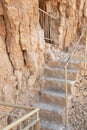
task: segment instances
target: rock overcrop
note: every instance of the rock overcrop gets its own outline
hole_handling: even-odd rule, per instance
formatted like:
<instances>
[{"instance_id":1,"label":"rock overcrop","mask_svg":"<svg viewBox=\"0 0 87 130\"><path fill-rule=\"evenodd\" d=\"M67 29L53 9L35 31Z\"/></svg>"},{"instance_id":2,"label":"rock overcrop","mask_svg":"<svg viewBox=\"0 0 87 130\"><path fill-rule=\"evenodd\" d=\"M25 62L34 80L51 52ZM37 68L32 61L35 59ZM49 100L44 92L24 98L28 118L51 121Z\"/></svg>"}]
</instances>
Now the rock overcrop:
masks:
<instances>
[{"instance_id":1,"label":"rock overcrop","mask_svg":"<svg viewBox=\"0 0 87 130\"><path fill-rule=\"evenodd\" d=\"M71 102L71 107L69 111L69 121L71 125L73 130L87 130L87 75L84 76L83 73L81 76L81 72L78 79L73 85L74 89L74 91Z\"/></svg>"}]
</instances>

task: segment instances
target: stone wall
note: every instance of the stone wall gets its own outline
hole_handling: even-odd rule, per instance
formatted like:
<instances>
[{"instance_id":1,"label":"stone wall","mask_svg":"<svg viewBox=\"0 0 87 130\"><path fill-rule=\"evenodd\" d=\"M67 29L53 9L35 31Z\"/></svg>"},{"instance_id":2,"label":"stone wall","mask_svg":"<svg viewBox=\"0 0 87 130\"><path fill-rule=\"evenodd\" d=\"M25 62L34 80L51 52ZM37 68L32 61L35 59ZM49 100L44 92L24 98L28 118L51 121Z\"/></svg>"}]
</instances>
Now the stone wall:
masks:
<instances>
[{"instance_id":1,"label":"stone wall","mask_svg":"<svg viewBox=\"0 0 87 130\"><path fill-rule=\"evenodd\" d=\"M38 0L33 0L35 1L29 0L1 0L0 3L0 99L1 101L10 102L20 102L29 103L30 99L29 97L33 97L34 92L33 88L35 83L39 77L43 72L44 58L44 37L43 30L41 30L39 23L39 21ZM30 93L33 92L32 94Z\"/></svg>"}]
</instances>

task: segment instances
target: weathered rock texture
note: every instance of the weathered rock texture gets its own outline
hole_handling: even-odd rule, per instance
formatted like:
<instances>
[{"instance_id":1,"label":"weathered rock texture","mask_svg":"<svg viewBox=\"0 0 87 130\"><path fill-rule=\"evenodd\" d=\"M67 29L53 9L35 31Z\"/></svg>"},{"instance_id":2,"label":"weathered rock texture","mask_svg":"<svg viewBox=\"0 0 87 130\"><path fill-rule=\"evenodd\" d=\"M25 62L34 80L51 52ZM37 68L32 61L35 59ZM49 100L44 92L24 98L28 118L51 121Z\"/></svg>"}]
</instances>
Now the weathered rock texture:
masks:
<instances>
[{"instance_id":1,"label":"weathered rock texture","mask_svg":"<svg viewBox=\"0 0 87 130\"><path fill-rule=\"evenodd\" d=\"M70 46L73 42L77 40L81 34L83 26L87 23L87 0L38 0L25 0L0 0L0 100L6 102L14 102L18 103L20 102L24 103L28 103L32 100L36 93L35 86L37 86L38 89L38 85L36 85L42 73L43 73L44 57L44 51L46 46L44 46L44 35L43 31L40 26L39 21L39 13L38 6L57 18L57 24L55 21L51 26L51 35L58 43L60 48L66 48ZM81 107L79 111L77 109L77 104L75 107L75 105L77 101L77 96L75 101L73 98L73 101L75 110L71 110L73 111L75 116L70 118L73 127L75 123L75 130L79 129L81 125L82 130L83 129L87 128L85 124L87 120L86 111L82 108L86 109L86 102L82 102L82 103ZM67 57L67 55L59 53L60 52L57 53L58 46L56 44L51 50L48 44L48 49L45 53L45 60L48 64L47 60L52 59L56 59L58 62L58 59L65 58ZM87 93L83 92L83 91L80 86L80 88L79 93L82 94L79 98L81 97L86 101L86 99ZM84 119L80 121L80 117L78 121L79 112L81 115ZM85 35L81 41L82 44L85 44ZM77 121L73 123L74 119ZM77 90L75 94L78 94ZM86 91L85 89L84 87L84 91ZM77 114L76 115L77 110L78 112ZM79 120L80 124L78 124ZM83 95L86 94L86 96ZM77 126L79 125L79 128ZM62 89L62 84L61 87Z\"/></svg>"},{"instance_id":2,"label":"weathered rock texture","mask_svg":"<svg viewBox=\"0 0 87 130\"><path fill-rule=\"evenodd\" d=\"M69 111L69 121L72 126L72 129L77 130L86 130L87 128L87 75L84 76L84 72L80 73L80 74L77 81L75 82L73 86L74 92L73 94L71 103L72 107Z\"/></svg>"},{"instance_id":3,"label":"weathered rock texture","mask_svg":"<svg viewBox=\"0 0 87 130\"><path fill-rule=\"evenodd\" d=\"M44 58L43 54L44 50L44 38L43 32L40 27L39 22L38 2L37 0L34 1L30 0L0 0L0 100L7 102L17 102L17 100L27 103L26 102L30 101L25 98L29 99L29 96L33 96L33 93L31 94L32 89L39 76L42 72L43 67L44 63Z\"/></svg>"},{"instance_id":4,"label":"weathered rock texture","mask_svg":"<svg viewBox=\"0 0 87 130\"><path fill-rule=\"evenodd\" d=\"M45 1L41 0L40 1L40 7L45 10L49 13L57 18L57 24L56 22L53 24L52 25L51 34L52 32L52 38L56 39L56 40L60 46L60 48L67 47L69 47L72 42L76 41L76 39L80 36L82 31L82 27L87 23L87 0L43 0Z\"/></svg>"}]
</instances>

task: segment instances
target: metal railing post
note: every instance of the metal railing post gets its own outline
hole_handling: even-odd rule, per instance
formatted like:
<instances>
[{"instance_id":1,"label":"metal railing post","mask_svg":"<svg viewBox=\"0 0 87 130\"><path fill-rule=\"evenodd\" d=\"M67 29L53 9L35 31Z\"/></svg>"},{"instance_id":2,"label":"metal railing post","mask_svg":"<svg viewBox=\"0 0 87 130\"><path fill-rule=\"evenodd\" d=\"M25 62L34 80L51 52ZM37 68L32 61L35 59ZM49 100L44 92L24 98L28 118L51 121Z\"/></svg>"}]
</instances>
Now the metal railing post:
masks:
<instances>
[{"instance_id":1,"label":"metal railing post","mask_svg":"<svg viewBox=\"0 0 87 130\"><path fill-rule=\"evenodd\" d=\"M5 121L6 127L7 125L7 116L6 114Z\"/></svg>"},{"instance_id":2,"label":"metal railing post","mask_svg":"<svg viewBox=\"0 0 87 130\"><path fill-rule=\"evenodd\" d=\"M64 70L65 68L65 126L66 130L67 130L68 124L68 99L67 98L68 92L67 79L67 66L65 66Z\"/></svg>"},{"instance_id":3,"label":"metal railing post","mask_svg":"<svg viewBox=\"0 0 87 130\"><path fill-rule=\"evenodd\" d=\"M40 126L39 115L39 111L37 111L37 123L35 125L35 130L40 130Z\"/></svg>"},{"instance_id":4,"label":"metal railing post","mask_svg":"<svg viewBox=\"0 0 87 130\"><path fill-rule=\"evenodd\" d=\"M37 120L39 120L39 111L37 111Z\"/></svg>"},{"instance_id":5,"label":"metal railing post","mask_svg":"<svg viewBox=\"0 0 87 130\"><path fill-rule=\"evenodd\" d=\"M84 61L84 69L85 69L84 73L85 75L86 67L86 61L87 49L87 29L85 35L86 33L86 44L85 48Z\"/></svg>"},{"instance_id":6,"label":"metal railing post","mask_svg":"<svg viewBox=\"0 0 87 130\"><path fill-rule=\"evenodd\" d=\"M1 130L1 118L0 120L0 130Z\"/></svg>"},{"instance_id":7,"label":"metal railing post","mask_svg":"<svg viewBox=\"0 0 87 130\"><path fill-rule=\"evenodd\" d=\"M38 122L35 124L35 130L40 130L40 121L36 121Z\"/></svg>"},{"instance_id":8,"label":"metal railing post","mask_svg":"<svg viewBox=\"0 0 87 130\"><path fill-rule=\"evenodd\" d=\"M22 130L22 123L20 123L20 130Z\"/></svg>"},{"instance_id":9,"label":"metal railing post","mask_svg":"<svg viewBox=\"0 0 87 130\"><path fill-rule=\"evenodd\" d=\"M74 51L77 47L80 42L82 37L83 37L83 36L86 31L86 44L84 56L84 68L86 71L86 62L87 48L87 25L85 25L85 28L82 33L80 37L76 43L76 45L70 55L64 68L65 76L65 126L66 130L67 130L68 124L68 91L67 78L67 68L70 61L71 57L74 52ZM85 75L85 70L84 73Z\"/></svg>"}]
</instances>

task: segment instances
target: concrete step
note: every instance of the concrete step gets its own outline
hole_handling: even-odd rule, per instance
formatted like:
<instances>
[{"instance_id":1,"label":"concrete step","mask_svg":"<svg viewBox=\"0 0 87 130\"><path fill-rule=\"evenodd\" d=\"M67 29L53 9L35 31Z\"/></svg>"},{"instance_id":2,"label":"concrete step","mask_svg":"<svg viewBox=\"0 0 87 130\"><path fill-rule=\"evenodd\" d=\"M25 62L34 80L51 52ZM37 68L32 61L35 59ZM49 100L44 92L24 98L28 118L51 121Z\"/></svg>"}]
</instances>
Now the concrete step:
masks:
<instances>
[{"instance_id":1,"label":"concrete step","mask_svg":"<svg viewBox=\"0 0 87 130\"><path fill-rule=\"evenodd\" d=\"M64 112L64 108L63 108L59 106L52 105L41 102L37 102L39 103L35 103L34 106L35 107L40 108L40 119L43 120L48 120L50 123L51 121L57 123L61 123L62 125L63 121L63 118L64 114L63 116Z\"/></svg>"},{"instance_id":2,"label":"concrete step","mask_svg":"<svg viewBox=\"0 0 87 130\"><path fill-rule=\"evenodd\" d=\"M48 62L47 65L54 68L56 67L57 68L64 68L66 63L66 61L58 60L60 61L56 60L52 60ZM82 68L83 64L84 63L80 61L76 61L72 60L72 62L71 60L68 66L68 69L73 69L76 70L74 69L79 70Z\"/></svg>"},{"instance_id":3,"label":"concrete step","mask_svg":"<svg viewBox=\"0 0 87 130\"><path fill-rule=\"evenodd\" d=\"M50 77L59 78L63 78L64 80L65 76L65 73L63 68L54 68L46 66L45 65L44 74L45 76ZM71 80L75 80L76 78L77 73L78 71L77 70L69 69L68 68L67 75L68 79Z\"/></svg>"},{"instance_id":4,"label":"concrete step","mask_svg":"<svg viewBox=\"0 0 87 130\"><path fill-rule=\"evenodd\" d=\"M51 91L43 90L45 91L41 91L41 95L39 97L39 102L41 102L41 101L45 103L52 104L58 106L65 107L65 93L60 93L56 91ZM70 101L71 97L71 95L68 95L68 101Z\"/></svg>"},{"instance_id":5,"label":"concrete step","mask_svg":"<svg viewBox=\"0 0 87 130\"><path fill-rule=\"evenodd\" d=\"M41 122L41 130L63 130L64 128L65 127L61 124L58 124L54 122L50 122L46 120L44 121L43 119Z\"/></svg>"},{"instance_id":6,"label":"concrete step","mask_svg":"<svg viewBox=\"0 0 87 130\"><path fill-rule=\"evenodd\" d=\"M56 91L63 92L65 92L65 80L63 79L54 78L50 78L44 77L44 86L42 83L42 88L44 89ZM71 85L73 82L73 80L68 80L67 85L68 83L68 93L71 93Z\"/></svg>"}]
</instances>

